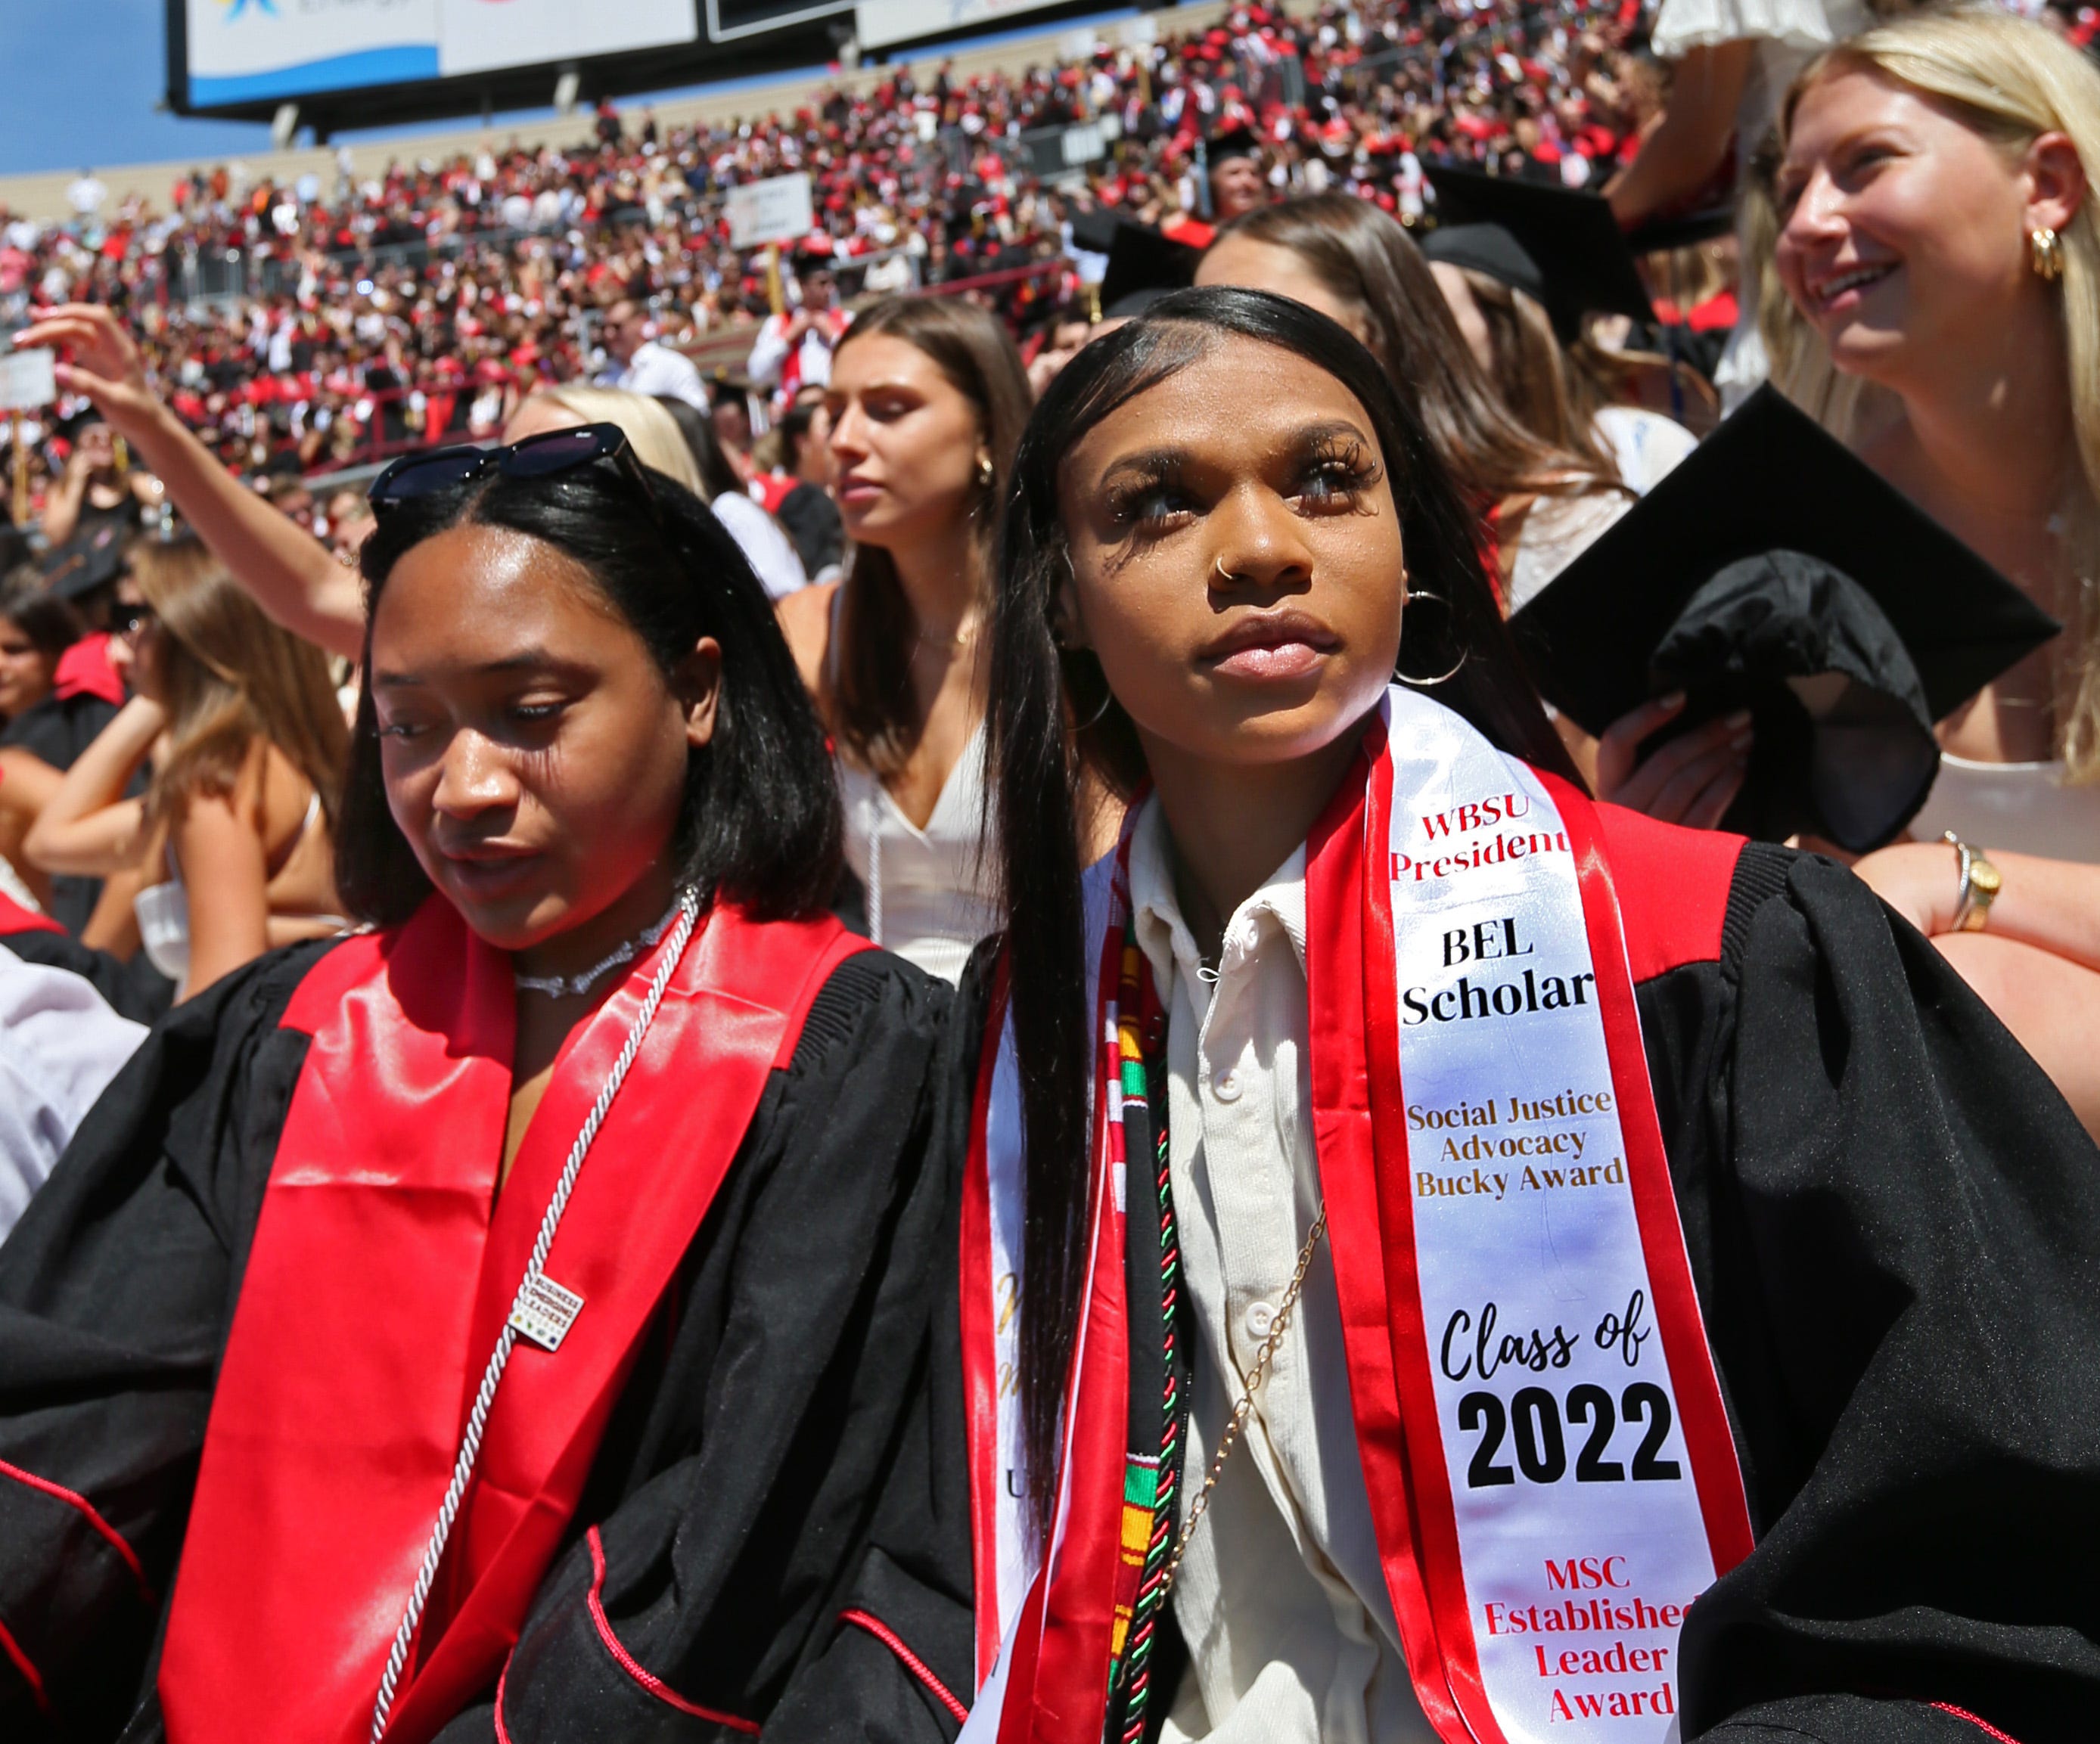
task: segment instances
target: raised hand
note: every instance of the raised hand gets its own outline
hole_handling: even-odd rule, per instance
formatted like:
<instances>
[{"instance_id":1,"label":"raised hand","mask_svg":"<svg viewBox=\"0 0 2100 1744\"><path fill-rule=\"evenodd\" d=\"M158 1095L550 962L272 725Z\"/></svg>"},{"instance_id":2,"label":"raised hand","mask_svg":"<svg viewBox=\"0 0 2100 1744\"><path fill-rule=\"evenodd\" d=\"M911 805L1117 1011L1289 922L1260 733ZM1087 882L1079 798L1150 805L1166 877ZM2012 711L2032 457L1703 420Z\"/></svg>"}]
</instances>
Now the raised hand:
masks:
<instances>
[{"instance_id":1,"label":"raised hand","mask_svg":"<svg viewBox=\"0 0 2100 1744\"><path fill-rule=\"evenodd\" d=\"M1680 692L1644 704L1612 724L1599 742L1596 765L1597 796L1665 821L1702 829L1716 828L1740 791L1745 776L1752 737L1751 717L1746 711L1718 718L1674 738L1643 761L1639 753L1644 741L1683 712L1687 698Z\"/></svg>"},{"instance_id":2,"label":"raised hand","mask_svg":"<svg viewBox=\"0 0 2100 1744\"><path fill-rule=\"evenodd\" d=\"M65 304L42 313L33 324L13 336L17 348L54 347L62 354L54 372L58 385L64 390L86 395L112 429L135 444L147 439L162 409L148 381L137 346L110 310L99 305Z\"/></svg>"}]
</instances>

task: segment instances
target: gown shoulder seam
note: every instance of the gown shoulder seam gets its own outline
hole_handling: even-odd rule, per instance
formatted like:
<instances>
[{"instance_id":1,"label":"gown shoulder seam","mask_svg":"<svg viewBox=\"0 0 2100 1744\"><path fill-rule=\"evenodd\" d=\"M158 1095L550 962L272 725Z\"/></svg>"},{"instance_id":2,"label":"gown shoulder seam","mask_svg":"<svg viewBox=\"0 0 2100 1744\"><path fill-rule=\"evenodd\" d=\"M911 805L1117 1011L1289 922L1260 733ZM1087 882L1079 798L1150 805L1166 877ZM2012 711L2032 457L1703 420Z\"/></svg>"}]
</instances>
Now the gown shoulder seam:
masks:
<instances>
[{"instance_id":1,"label":"gown shoulder seam","mask_svg":"<svg viewBox=\"0 0 2100 1744\"><path fill-rule=\"evenodd\" d=\"M1723 917L1720 961L1723 974L1732 980L1738 977L1750 928L1758 909L1768 900L1785 891L1796 853L1776 843L1754 841L1746 843L1736 862Z\"/></svg>"}]
</instances>

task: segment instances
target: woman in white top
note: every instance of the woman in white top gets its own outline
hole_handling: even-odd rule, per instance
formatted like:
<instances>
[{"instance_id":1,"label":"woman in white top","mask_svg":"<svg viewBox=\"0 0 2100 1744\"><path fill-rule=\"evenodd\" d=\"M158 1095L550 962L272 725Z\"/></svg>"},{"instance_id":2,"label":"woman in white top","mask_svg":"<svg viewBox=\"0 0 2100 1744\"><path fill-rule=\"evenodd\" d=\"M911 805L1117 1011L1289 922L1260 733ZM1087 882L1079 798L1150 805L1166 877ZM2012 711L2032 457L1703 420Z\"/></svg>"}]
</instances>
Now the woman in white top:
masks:
<instances>
[{"instance_id":1,"label":"woman in white top","mask_svg":"<svg viewBox=\"0 0 2100 1744\"><path fill-rule=\"evenodd\" d=\"M863 886L869 936L929 972L955 980L976 943L998 924L990 869L982 852L984 691L978 636L986 620L999 503L1030 399L1024 367L1006 330L987 312L958 300L898 298L862 311L837 348L827 391L837 498L852 551L843 581L806 588L780 602L781 623L836 746L845 808L847 861Z\"/></svg>"},{"instance_id":2,"label":"woman in white top","mask_svg":"<svg viewBox=\"0 0 2100 1744\"><path fill-rule=\"evenodd\" d=\"M185 998L274 946L343 931L332 867L336 808L349 740L323 654L269 622L197 539L185 537L167 545L141 544L131 561L147 604L131 673L138 692L71 768L24 841L29 857L51 872L103 877L143 865L151 880L136 900L140 931L151 959ZM150 755L155 773L143 798L125 798L125 790Z\"/></svg>"},{"instance_id":3,"label":"woman in white top","mask_svg":"<svg viewBox=\"0 0 2100 1744\"><path fill-rule=\"evenodd\" d=\"M1794 86L1780 117L1785 151L1771 190L1780 229L1774 262L1787 299L1766 315L1776 380L1888 478L2065 624L2064 632L1942 723L1943 773L1906 843L1861 861L1860 874L1927 931L2053 1075L2089 1125L2100 1130L2100 244L2087 178L2100 164L2100 70L2048 29L1997 14L1908 19L1869 32L1814 63ZM1988 852L2003 876L2003 901L1957 917L1964 893L1961 857L1942 832Z\"/></svg>"},{"instance_id":4,"label":"woman in white top","mask_svg":"<svg viewBox=\"0 0 2100 1744\"><path fill-rule=\"evenodd\" d=\"M1578 333L1566 350L1540 297L1544 281L1520 242L1505 230L1486 247L1462 245L1471 236L1500 227L1468 226L1433 233L1426 249L1432 272L1471 353L1512 414L1541 440L1576 451L1637 496L1644 495L1697 446L1693 432L1666 416L1638 406L1608 403L1604 385L1576 349L1583 343ZM1439 248L1440 237L1461 240L1462 246Z\"/></svg>"},{"instance_id":5,"label":"woman in white top","mask_svg":"<svg viewBox=\"0 0 2100 1744\"><path fill-rule=\"evenodd\" d=\"M715 468L706 465L697 444L713 441L705 416L680 400L610 388L573 385L540 390L523 402L504 427L505 443L593 422L615 423L624 432L642 463L690 490L708 504L752 564L770 597L777 599L805 585L807 578L791 542L760 504L748 496L717 451Z\"/></svg>"},{"instance_id":6,"label":"woman in white top","mask_svg":"<svg viewBox=\"0 0 2100 1744\"><path fill-rule=\"evenodd\" d=\"M810 579L797 548L779 522L752 496L730 462L714 429L711 415L673 394L657 394L652 399L673 421L690 456L698 482L695 488L748 558L770 597L776 601L806 585Z\"/></svg>"}]
</instances>

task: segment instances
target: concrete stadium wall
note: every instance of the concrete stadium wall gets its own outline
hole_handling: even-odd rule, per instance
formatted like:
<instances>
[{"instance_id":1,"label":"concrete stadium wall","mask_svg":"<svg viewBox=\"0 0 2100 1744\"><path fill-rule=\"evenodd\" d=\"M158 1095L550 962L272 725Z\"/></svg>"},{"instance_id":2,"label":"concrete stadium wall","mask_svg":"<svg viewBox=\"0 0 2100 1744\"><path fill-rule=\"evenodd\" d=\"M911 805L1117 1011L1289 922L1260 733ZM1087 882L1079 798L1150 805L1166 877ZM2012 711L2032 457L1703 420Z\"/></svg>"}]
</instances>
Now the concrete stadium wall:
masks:
<instances>
[{"instance_id":1,"label":"concrete stadium wall","mask_svg":"<svg viewBox=\"0 0 2100 1744\"><path fill-rule=\"evenodd\" d=\"M963 77L997 71L1017 72L1058 57L1062 43L1077 30L1089 29L1099 40L1119 41L1119 24L1088 24L1083 20L974 46L964 42L902 53L886 66L864 65L854 72L801 73L652 103L628 103L621 109L634 127L644 107L653 109L661 127L790 113L827 84L856 90L872 89L903 63L929 75L945 59ZM571 117L545 118L497 128L458 127L367 143L346 136L359 179L378 177L390 162L443 158L487 146L499 150L514 143L566 148L592 143L594 117L586 109ZM112 216L122 200L136 192L165 212L175 178L218 159L201 158L95 169L111 193L102 214ZM77 178L78 171L0 178L0 209L38 220L63 220L73 216L64 192ZM336 173L335 147L241 155L252 177L285 184L311 172L332 192ZM1196 0L1154 15L1163 34L1206 29L1227 11L1226 0Z\"/></svg>"}]
</instances>

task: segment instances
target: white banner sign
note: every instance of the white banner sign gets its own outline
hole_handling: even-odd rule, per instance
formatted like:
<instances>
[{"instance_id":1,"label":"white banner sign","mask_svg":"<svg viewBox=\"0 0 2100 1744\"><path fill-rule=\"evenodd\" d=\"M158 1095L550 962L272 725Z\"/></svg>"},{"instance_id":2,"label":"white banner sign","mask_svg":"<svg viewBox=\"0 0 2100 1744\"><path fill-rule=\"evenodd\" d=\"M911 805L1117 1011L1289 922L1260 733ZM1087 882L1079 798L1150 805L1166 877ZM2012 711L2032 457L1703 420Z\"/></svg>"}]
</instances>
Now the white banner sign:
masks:
<instances>
[{"instance_id":1,"label":"white banner sign","mask_svg":"<svg viewBox=\"0 0 2100 1744\"><path fill-rule=\"evenodd\" d=\"M421 81L695 42L698 36L695 0L186 0L189 101L201 107L290 99L313 93Z\"/></svg>"},{"instance_id":2,"label":"white banner sign","mask_svg":"<svg viewBox=\"0 0 2100 1744\"><path fill-rule=\"evenodd\" d=\"M796 242L810 233L814 225L811 184L808 175L798 173L739 186L728 191L725 204L733 248L742 250L771 244Z\"/></svg>"},{"instance_id":3,"label":"white banner sign","mask_svg":"<svg viewBox=\"0 0 2100 1744\"><path fill-rule=\"evenodd\" d=\"M0 411L29 410L51 403L57 395L54 372L55 353L47 349L0 352Z\"/></svg>"},{"instance_id":4,"label":"white banner sign","mask_svg":"<svg viewBox=\"0 0 2100 1744\"><path fill-rule=\"evenodd\" d=\"M698 36L694 0L439 0L439 63L446 76L692 42Z\"/></svg>"},{"instance_id":5,"label":"white banner sign","mask_svg":"<svg viewBox=\"0 0 2100 1744\"><path fill-rule=\"evenodd\" d=\"M1034 11L1056 3L1056 0L859 0L855 7L855 33L862 49L883 47L901 42L940 35L989 21Z\"/></svg>"}]
</instances>

